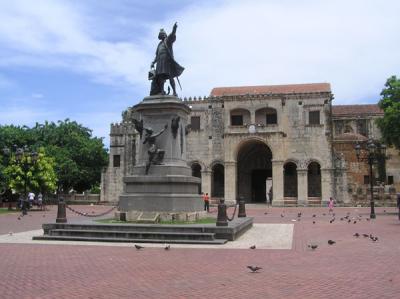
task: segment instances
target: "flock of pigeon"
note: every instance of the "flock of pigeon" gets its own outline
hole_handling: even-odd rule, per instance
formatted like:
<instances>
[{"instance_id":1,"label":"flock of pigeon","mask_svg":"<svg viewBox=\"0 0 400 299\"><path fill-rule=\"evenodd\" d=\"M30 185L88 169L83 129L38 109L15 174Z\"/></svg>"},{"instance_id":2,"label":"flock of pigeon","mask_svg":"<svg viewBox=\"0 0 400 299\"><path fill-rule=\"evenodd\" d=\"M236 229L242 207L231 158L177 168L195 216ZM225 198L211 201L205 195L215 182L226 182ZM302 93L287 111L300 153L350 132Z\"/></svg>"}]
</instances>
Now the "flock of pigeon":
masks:
<instances>
[{"instance_id":1,"label":"flock of pigeon","mask_svg":"<svg viewBox=\"0 0 400 299\"><path fill-rule=\"evenodd\" d=\"M347 211L346 216L339 218L340 221L346 221L349 223L357 224L356 223L362 220L361 214L356 217L350 217L351 213ZM371 234L363 234L355 233L353 236L358 239L361 235L362 237L371 239L374 243L378 241L378 237ZM259 270L262 270L262 267L250 265L246 267L253 273L258 273ZM309 244L306 246L312 250L316 250L318 248L318 244ZM335 213L331 214L332 218L328 221L332 224L336 220ZM302 216L301 211L297 215L297 220L295 219L293 221L300 221ZM337 242L330 239L327 241L328 245L333 245ZM135 244L135 248L138 250L144 249L144 247L137 244ZM165 243L164 250L170 250L170 245ZM312 215L314 225L316 222L317 214ZM255 244L251 246L250 245L249 249L257 249ZM283 212L280 216L284 219L285 215ZM367 221L370 221L369 217L364 219ZM268 212L265 212L264 215L268 215ZM326 212L321 215L326 216Z\"/></svg>"},{"instance_id":2,"label":"flock of pigeon","mask_svg":"<svg viewBox=\"0 0 400 299\"><path fill-rule=\"evenodd\" d=\"M347 223L351 223L356 224L363 219L361 215L357 215L356 217L350 217L351 213L347 211L346 216L339 218L340 221L346 221ZM365 238L369 238L372 242L376 242L379 240L377 236L373 236L372 234L365 234L365 233L361 235ZM259 269L260 270L263 268L256 266L247 266L247 268L253 273L257 273ZM316 250L318 248L317 244L309 244L306 246L312 250ZM333 217L328 222L332 224L336 221L335 215L336 217L335 213L331 213L333 214L329 214ZM301 221L302 213L300 212L298 213L297 214L297 219L292 219L292 221ZM328 245L333 245L337 242L333 240L328 239L330 240L327 241ZM313 220L312 223L316 225L316 221L317 215L315 214L312 215ZM358 232L353 235L355 238L359 238L361 236ZM281 213L279 217L283 218L285 217L285 213ZM256 249L256 245L252 245L249 249ZM367 221L370 221L370 218L363 218ZM265 212L264 215L268 215L268 212ZM326 216L326 212L321 215ZM384 213L386 213L386 210L384 210Z\"/></svg>"}]
</instances>

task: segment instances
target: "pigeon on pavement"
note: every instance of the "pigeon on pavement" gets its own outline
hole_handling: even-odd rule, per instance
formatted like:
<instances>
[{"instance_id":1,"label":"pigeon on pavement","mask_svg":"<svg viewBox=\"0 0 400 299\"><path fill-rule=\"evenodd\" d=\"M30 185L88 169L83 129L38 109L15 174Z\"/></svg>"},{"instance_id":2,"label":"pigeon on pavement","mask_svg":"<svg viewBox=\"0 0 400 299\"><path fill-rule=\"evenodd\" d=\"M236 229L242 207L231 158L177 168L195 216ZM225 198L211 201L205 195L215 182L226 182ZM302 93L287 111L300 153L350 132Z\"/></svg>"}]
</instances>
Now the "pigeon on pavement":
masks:
<instances>
[{"instance_id":1,"label":"pigeon on pavement","mask_svg":"<svg viewBox=\"0 0 400 299\"><path fill-rule=\"evenodd\" d=\"M256 245L252 245L251 247L250 245L250 249L256 249Z\"/></svg>"},{"instance_id":2,"label":"pigeon on pavement","mask_svg":"<svg viewBox=\"0 0 400 299\"><path fill-rule=\"evenodd\" d=\"M359 233L354 233L356 234L352 235L358 238L360 236Z\"/></svg>"},{"instance_id":3,"label":"pigeon on pavement","mask_svg":"<svg viewBox=\"0 0 400 299\"><path fill-rule=\"evenodd\" d=\"M318 247L318 245L314 244L309 245L307 246L313 250L317 249Z\"/></svg>"},{"instance_id":4,"label":"pigeon on pavement","mask_svg":"<svg viewBox=\"0 0 400 299\"><path fill-rule=\"evenodd\" d=\"M137 250L143 249L144 247L136 244L134 245Z\"/></svg>"},{"instance_id":5,"label":"pigeon on pavement","mask_svg":"<svg viewBox=\"0 0 400 299\"><path fill-rule=\"evenodd\" d=\"M247 268L249 268L252 272L253 273L257 272L257 271L262 269L262 267L254 266L247 266Z\"/></svg>"},{"instance_id":6,"label":"pigeon on pavement","mask_svg":"<svg viewBox=\"0 0 400 299\"><path fill-rule=\"evenodd\" d=\"M328 240L328 244L331 245L335 244L336 242L332 240Z\"/></svg>"}]
</instances>

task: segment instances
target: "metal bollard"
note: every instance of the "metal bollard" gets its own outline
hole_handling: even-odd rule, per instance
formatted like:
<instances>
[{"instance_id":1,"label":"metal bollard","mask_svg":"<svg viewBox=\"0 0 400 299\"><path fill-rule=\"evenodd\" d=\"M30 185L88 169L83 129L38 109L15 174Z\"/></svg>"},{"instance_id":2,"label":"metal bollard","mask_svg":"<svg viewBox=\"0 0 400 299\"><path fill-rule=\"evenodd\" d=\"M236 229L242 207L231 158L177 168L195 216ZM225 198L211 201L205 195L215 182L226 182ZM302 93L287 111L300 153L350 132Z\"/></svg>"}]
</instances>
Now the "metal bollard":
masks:
<instances>
[{"instance_id":1,"label":"metal bollard","mask_svg":"<svg viewBox=\"0 0 400 299\"><path fill-rule=\"evenodd\" d=\"M228 221L226 211L226 204L223 202L226 200L222 199L221 199L219 204L218 205L218 214L217 219L216 226L228 226Z\"/></svg>"},{"instance_id":2,"label":"metal bollard","mask_svg":"<svg viewBox=\"0 0 400 299\"><path fill-rule=\"evenodd\" d=\"M66 212L66 207L64 199L62 198L63 197L59 198L57 214L56 223L67 223Z\"/></svg>"},{"instance_id":3,"label":"metal bollard","mask_svg":"<svg viewBox=\"0 0 400 299\"><path fill-rule=\"evenodd\" d=\"M239 206L238 217L246 217L245 201L243 197L240 197L239 200Z\"/></svg>"}]
</instances>

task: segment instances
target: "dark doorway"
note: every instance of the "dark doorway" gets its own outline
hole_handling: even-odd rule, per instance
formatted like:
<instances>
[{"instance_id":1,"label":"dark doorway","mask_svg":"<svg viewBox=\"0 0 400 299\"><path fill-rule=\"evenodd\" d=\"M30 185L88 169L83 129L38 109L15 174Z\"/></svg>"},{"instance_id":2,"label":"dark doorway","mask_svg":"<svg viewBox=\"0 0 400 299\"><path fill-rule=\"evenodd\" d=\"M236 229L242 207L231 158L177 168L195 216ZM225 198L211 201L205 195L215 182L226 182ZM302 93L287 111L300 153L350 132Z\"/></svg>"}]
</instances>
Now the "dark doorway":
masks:
<instances>
[{"instance_id":1,"label":"dark doorway","mask_svg":"<svg viewBox=\"0 0 400 299\"><path fill-rule=\"evenodd\" d=\"M243 197L248 202L266 202L266 182L267 178L272 177L272 153L266 144L261 141L255 140L251 140L242 145L238 153L237 162L237 197Z\"/></svg>"},{"instance_id":2,"label":"dark doorway","mask_svg":"<svg viewBox=\"0 0 400 299\"><path fill-rule=\"evenodd\" d=\"M200 164L196 163L193 163L191 167L192 171L192 176L197 177L201 179L201 168ZM198 193L201 194L201 182L198 187Z\"/></svg>"},{"instance_id":3,"label":"dark doorway","mask_svg":"<svg viewBox=\"0 0 400 299\"><path fill-rule=\"evenodd\" d=\"M272 174L270 170L262 169L256 169L252 171L252 202L265 202L266 200L266 192L267 194L266 186L266 182L267 178L271 176Z\"/></svg>"},{"instance_id":4,"label":"dark doorway","mask_svg":"<svg viewBox=\"0 0 400 299\"><path fill-rule=\"evenodd\" d=\"M213 166L212 171L212 197L224 197L224 166L220 164L217 164Z\"/></svg>"},{"instance_id":5,"label":"dark doorway","mask_svg":"<svg viewBox=\"0 0 400 299\"><path fill-rule=\"evenodd\" d=\"M321 170L320 165L316 162L311 162L308 166L308 197L321 197Z\"/></svg>"},{"instance_id":6,"label":"dark doorway","mask_svg":"<svg viewBox=\"0 0 400 299\"><path fill-rule=\"evenodd\" d=\"M296 197L298 196L297 175L297 168L296 164L292 162L289 162L284 165L284 197Z\"/></svg>"}]
</instances>

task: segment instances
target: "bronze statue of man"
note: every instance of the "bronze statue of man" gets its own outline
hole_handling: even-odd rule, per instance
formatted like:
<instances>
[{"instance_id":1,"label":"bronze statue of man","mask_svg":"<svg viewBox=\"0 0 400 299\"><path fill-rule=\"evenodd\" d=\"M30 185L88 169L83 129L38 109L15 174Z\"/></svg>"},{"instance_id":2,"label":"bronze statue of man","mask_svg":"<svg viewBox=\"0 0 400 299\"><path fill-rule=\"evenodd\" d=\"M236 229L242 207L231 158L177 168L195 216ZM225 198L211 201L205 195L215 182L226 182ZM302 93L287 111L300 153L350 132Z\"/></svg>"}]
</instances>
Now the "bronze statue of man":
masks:
<instances>
[{"instance_id":1,"label":"bronze statue of man","mask_svg":"<svg viewBox=\"0 0 400 299\"><path fill-rule=\"evenodd\" d=\"M160 41L157 47L155 59L151 64L151 70L149 74L149 79L152 80L150 95L165 95L164 87L164 83L168 78L172 88L174 96L177 96L175 83L174 78L180 76L185 68L181 66L175 61L173 54L173 44L176 39L176 35L177 23L174 23L172 32L168 36L162 28L159 33L158 38ZM157 67L154 70L154 65ZM178 81L179 84L179 78Z\"/></svg>"}]
</instances>

